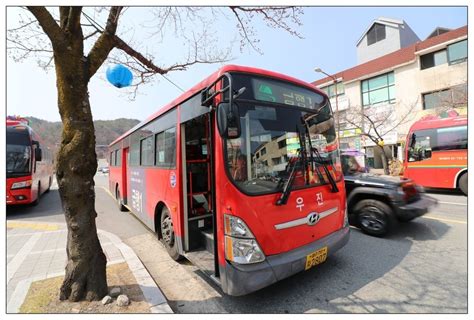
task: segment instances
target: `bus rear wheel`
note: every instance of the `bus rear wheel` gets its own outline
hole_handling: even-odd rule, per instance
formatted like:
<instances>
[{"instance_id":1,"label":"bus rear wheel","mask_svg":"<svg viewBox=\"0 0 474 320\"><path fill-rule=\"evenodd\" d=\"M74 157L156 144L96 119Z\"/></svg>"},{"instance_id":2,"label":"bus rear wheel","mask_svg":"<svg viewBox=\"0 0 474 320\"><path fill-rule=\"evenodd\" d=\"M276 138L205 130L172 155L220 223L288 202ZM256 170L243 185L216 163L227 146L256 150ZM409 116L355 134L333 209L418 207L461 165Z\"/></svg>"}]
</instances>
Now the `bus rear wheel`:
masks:
<instances>
[{"instance_id":1,"label":"bus rear wheel","mask_svg":"<svg viewBox=\"0 0 474 320\"><path fill-rule=\"evenodd\" d=\"M460 190L464 193L463 194L467 196L468 194L468 177L467 172L463 174L462 175L459 179L458 185Z\"/></svg>"},{"instance_id":2,"label":"bus rear wheel","mask_svg":"<svg viewBox=\"0 0 474 320\"><path fill-rule=\"evenodd\" d=\"M160 226L160 232L161 240L171 258L176 261L180 260L182 257L178 252L178 248L174 231L173 223L168 208L164 207L161 213Z\"/></svg>"},{"instance_id":3,"label":"bus rear wheel","mask_svg":"<svg viewBox=\"0 0 474 320\"><path fill-rule=\"evenodd\" d=\"M127 208L124 206L120 196L120 193L117 189L116 193L116 197L117 205L120 211L123 212L127 211Z\"/></svg>"}]
</instances>

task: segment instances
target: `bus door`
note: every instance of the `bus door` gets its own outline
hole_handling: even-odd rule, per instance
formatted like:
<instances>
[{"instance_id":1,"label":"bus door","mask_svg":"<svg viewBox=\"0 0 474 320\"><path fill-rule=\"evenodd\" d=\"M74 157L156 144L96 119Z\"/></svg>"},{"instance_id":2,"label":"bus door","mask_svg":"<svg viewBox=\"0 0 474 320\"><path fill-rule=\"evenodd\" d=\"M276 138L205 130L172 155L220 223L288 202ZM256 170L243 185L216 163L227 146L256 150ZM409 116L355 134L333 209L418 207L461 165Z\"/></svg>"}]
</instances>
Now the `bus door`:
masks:
<instances>
[{"instance_id":1,"label":"bus door","mask_svg":"<svg viewBox=\"0 0 474 320\"><path fill-rule=\"evenodd\" d=\"M123 203L128 206L128 186L127 182L128 174L127 169L128 171L128 167L129 147L122 149L122 165L121 169L122 181L122 191Z\"/></svg>"},{"instance_id":2,"label":"bus door","mask_svg":"<svg viewBox=\"0 0 474 320\"><path fill-rule=\"evenodd\" d=\"M186 257L201 268L203 271L212 276L216 275L216 255L214 242L216 238L214 225L215 221L214 197L213 152L213 146L211 130L211 115L206 113L183 123L181 127L183 164L182 168L183 172L184 224L185 230L185 238L184 249Z\"/></svg>"}]
</instances>

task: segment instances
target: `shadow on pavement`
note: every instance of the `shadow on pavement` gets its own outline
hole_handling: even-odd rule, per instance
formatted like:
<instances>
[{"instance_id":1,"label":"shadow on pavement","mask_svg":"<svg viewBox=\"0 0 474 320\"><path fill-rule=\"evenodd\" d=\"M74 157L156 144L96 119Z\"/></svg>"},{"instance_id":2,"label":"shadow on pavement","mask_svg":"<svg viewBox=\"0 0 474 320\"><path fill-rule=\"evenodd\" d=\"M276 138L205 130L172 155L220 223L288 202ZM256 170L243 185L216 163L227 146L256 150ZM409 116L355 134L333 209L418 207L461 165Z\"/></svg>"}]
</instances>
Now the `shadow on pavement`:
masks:
<instances>
[{"instance_id":1,"label":"shadow on pavement","mask_svg":"<svg viewBox=\"0 0 474 320\"><path fill-rule=\"evenodd\" d=\"M329 257L325 263L308 271L297 274L256 292L242 297L233 297L225 295L211 280L205 280L223 296L214 300L230 313L303 313L307 312L330 313L365 312L376 313L383 313L392 312L390 308L395 308L396 301L382 297L378 300L365 301L358 298L352 302L348 301L357 296L357 292L378 279L382 277L400 264L410 251L414 241L438 240L449 230L449 226L441 222L432 220L426 225L421 221L416 221L400 224L398 229L385 238L376 238L363 234L359 229L351 229L351 237L348 244L334 255ZM204 301L173 301L177 304L186 303L188 310L193 309L190 304L196 303L196 308ZM400 292L396 294L405 295L407 300L411 292ZM387 305L387 309L381 309L378 305ZM357 311L347 311L355 305ZM206 278L198 271L202 278Z\"/></svg>"}]
</instances>

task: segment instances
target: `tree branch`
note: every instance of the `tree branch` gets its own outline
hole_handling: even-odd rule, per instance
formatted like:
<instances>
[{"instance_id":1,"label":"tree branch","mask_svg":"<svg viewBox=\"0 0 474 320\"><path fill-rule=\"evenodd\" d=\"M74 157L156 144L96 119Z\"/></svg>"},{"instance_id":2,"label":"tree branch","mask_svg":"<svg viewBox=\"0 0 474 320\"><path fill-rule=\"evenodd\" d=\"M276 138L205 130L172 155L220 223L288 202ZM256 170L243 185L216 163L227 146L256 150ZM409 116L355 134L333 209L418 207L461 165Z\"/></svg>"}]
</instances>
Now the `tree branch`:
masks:
<instances>
[{"instance_id":1,"label":"tree branch","mask_svg":"<svg viewBox=\"0 0 474 320\"><path fill-rule=\"evenodd\" d=\"M94 44L87 58L88 62L88 78L90 79L97 71L106 59L112 49L116 46L116 42L115 35L117 28L119 16L121 11L124 7L112 7L110 10L106 26L101 35Z\"/></svg>"},{"instance_id":2,"label":"tree branch","mask_svg":"<svg viewBox=\"0 0 474 320\"><path fill-rule=\"evenodd\" d=\"M64 39L64 35L61 29L56 22L49 12L47 11L45 7L39 6L29 6L28 9L35 17L38 21L40 25L52 43L53 47L57 46Z\"/></svg>"},{"instance_id":3,"label":"tree branch","mask_svg":"<svg viewBox=\"0 0 474 320\"><path fill-rule=\"evenodd\" d=\"M69 6L69 10L66 28L67 29L64 30L73 32L73 31L77 30L78 27L80 27L80 20L82 9L82 7L78 6L71 6L70 8Z\"/></svg>"},{"instance_id":4,"label":"tree branch","mask_svg":"<svg viewBox=\"0 0 474 320\"><path fill-rule=\"evenodd\" d=\"M115 40L116 46L119 50L120 49L130 56L134 58L138 61L144 66L158 74L164 74L168 72L170 70L166 70L161 68L157 66L150 60L145 57L139 52L130 47L130 46L117 36L115 36Z\"/></svg>"}]
</instances>

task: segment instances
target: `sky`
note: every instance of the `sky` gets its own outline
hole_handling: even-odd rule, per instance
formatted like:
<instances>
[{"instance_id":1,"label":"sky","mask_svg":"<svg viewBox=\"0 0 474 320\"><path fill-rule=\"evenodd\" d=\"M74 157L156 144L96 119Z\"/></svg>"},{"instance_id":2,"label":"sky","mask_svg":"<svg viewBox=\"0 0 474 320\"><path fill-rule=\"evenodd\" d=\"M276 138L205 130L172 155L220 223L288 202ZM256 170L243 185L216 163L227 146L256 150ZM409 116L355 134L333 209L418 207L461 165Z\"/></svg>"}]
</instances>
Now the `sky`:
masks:
<instances>
[{"instance_id":1,"label":"sky","mask_svg":"<svg viewBox=\"0 0 474 320\"><path fill-rule=\"evenodd\" d=\"M264 54L260 54L248 47L241 52L237 41L232 52L233 60L228 63L262 68L283 73L308 82L315 81L323 76L313 70L318 67L331 74L352 67L356 65L356 42L377 17L386 17L405 21L422 41L438 26L455 29L467 25L467 7L362 7L305 7L301 19L303 26L293 28L303 36L303 40L291 35L282 30L272 29L257 20L254 26L260 41L258 45ZM133 100L129 100L128 89L119 89L114 87L105 80L105 69L112 64L106 62L89 84L89 88L92 113L95 120L106 120L120 118L130 118L142 120L179 96L183 92L159 75L155 77L152 84L140 87L137 97ZM36 59L28 59L19 64L7 55L6 62L7 115L32 116L51 121L59 121L54 69L47 72L37 66ZM182 39L176 37L170 32L166 34L162 43L145 35L151 28L144 29L140 24L143 22L150 23L149 9L132 7L126 11L122 18L119 33L123 32L124 38L130 39L138 46L145 50L158 52L155 62L165 65L184 58L186 54ZM166 75L169 79L183 89L187 90L219 68L223 64L193 65L186 71L177 71ZM226 18L216 19L213 31L224 48L231 40L239 38L230 12ZM18 24L18 8L7 8L7 28ZM191 30L194 27L190 21L188 26Z\"/></svg>"}]
</instances>

